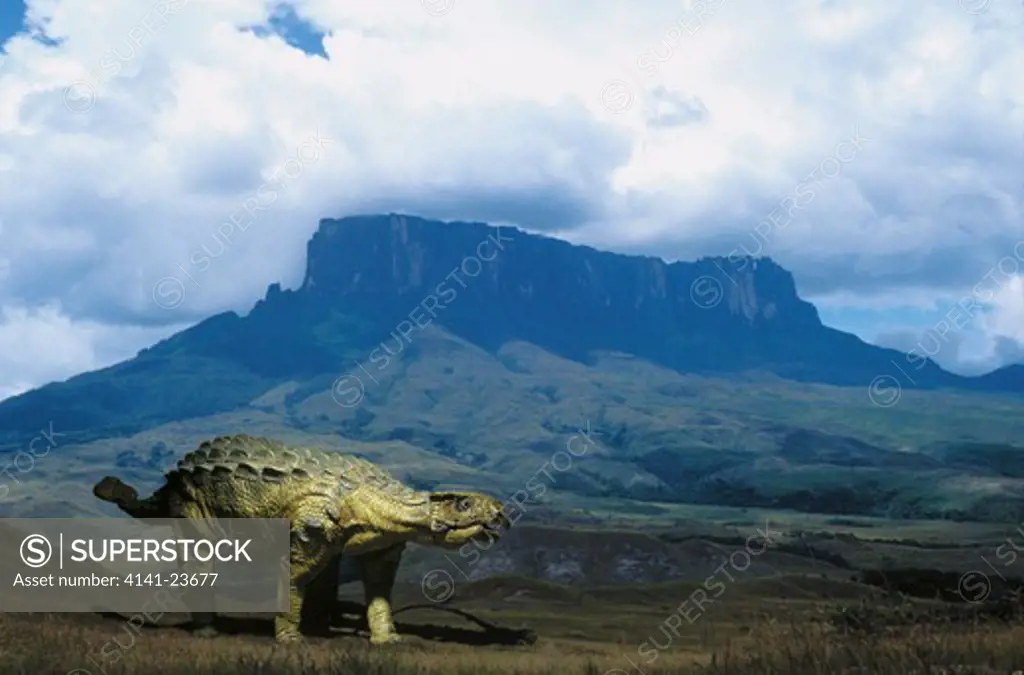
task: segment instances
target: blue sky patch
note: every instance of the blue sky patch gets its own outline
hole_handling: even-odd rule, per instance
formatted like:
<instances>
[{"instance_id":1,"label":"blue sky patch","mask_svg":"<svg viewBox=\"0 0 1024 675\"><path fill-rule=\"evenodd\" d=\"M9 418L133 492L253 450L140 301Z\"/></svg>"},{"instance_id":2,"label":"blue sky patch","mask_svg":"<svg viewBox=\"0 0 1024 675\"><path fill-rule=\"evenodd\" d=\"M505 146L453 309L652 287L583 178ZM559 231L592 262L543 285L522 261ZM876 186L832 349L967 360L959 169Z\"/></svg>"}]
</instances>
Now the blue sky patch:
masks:
<instances>
[{"instance_id":1,"label":"blue sky patch","mask_svg":"<svg viewBox=\"0 0 1024 675\"><path fill-rule=\"evenodd\" d=\"M267 23L260 25L245 27L241 30L250 32L259 37L267 37L271 35L279 35L287 44L308 54L328 59L328 55L324 49L323 40L327 33L319 30L315 25L298 15L292 5L287 3L281 3L274 8Z\"/></svg>"},{"instance_id":2,"label":"blue sky patch","mask_svg":"<svg viewBox=\"0 0 1024 675\"><path fill-rule=\"evenodd\" d=\"M24 25L26 10L25 3L21 0L4 0L4 2L0 2L0 51L4 51L3 44L11 37L24 29Z\"/></svg>"}]
</instances>

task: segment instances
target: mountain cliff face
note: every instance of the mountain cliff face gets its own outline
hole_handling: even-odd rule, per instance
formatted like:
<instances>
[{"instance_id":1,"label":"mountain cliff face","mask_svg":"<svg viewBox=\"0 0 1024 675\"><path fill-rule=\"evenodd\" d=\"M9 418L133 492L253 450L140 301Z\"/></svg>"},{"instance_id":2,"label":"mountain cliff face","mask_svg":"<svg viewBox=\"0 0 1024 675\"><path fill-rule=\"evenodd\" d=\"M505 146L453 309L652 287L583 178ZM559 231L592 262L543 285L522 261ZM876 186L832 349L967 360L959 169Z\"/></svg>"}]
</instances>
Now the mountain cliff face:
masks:
<instances>
[{"instance_id":1,"label":"mountain cliff face","mask_svg":"<svg viewBox=\"0 0 1024 675\"><path fill-rule=\"evenodd\" d=\"M131 432L164 422L218 413L243 405L280 383L319 377L374 347L412 345L416 333L432 323L492 353L511 340L527 342L574 361L588 362L594 351L624 352L679 371L704 374L763 373L795 380L861 387L907 361L902 353L869 345L853 336L822 326L814 306L798 297L791 274L768 259L707 259L669 264L659 259L615 254L515 230L476 223L446 223L399 215L371 215L323 221L308 245L307 273L299 290L284 291L275 283L245 318L228 312L210 318L113 367L49 385L0 403L0 436L9 444L59 418L63 429L86 436ZM955 377L927 361L902 386L1021 392L1024 386L1019 370L1008 369L980 378Z\"/></svg>"},{"instance_id":2,"label":"mountain cliff face","mask_svg":"<svg viewBox=\"0 0 1024 675\"><path fill-rule=\"evenodd\" d=\"M720 257L668 264L661 259L614 254L514 230L473 223L446 223L394 215L325 220L309 244L307 275L299 293L320 306L339 308L396 325L435 320L471 342L493 350L512 338L530 342L582 362L595 350L622 351L674 368L695 373L732 373L757 369L787 378L843 385L867 385L875 376L893 370L892 360L906 361L901 353L868 345L857 338L822 326L814 306L798 297L792 275L767 258L730 261ZM964 378L953 377L929 361L912 377L920 387L976 385Z\"/></svg>"},{"instance_id":3,"label":"mountain cliff face","mask_svg":"<svg viewBox=\"0 0 1024 675\"><path fill-rule=\"evenodd\" d=\"M615 315L676 323L683 320L724 321L723 325L821 327L815 308L797 297L792 276L769 259L743 260L727 269L724 260L711 258L692 263L666 263L660 259L609 253L515 230L475 223L445 223L394 215L357 217L324 221L308 245L307 275L301 290L322 298L395 299L414 289L426 293L443 283L454 292L485 301L504 300L512 303L503 309L511 312L524 305L535 311L552 307L586 314L592 321L607 322Z\"/></svg>"},{"instance_id":4,"label":"mountain cliff face","mask_svg":"<svg viewBox=\"0 0 1024 675\"><path fill-rule=\"evenodd\" d=\"M481 345L495 346L515 337L584 358L591 349L611 349L696 363L704 359L677 352L676 342L700 342L726 334L740 335L821 328L815 308L797 297L792 276L769 260L747 260L726 270L721 259L669 264L659 259L618 255L509 229L469 223L447 224L400 216L324 220L309 245L307 275L301 290L325 305L340 302L347 308L379 312L383 304L403 315L415 310L417 293L423 298L421 310Z\"/></svg>"}]
</instances>

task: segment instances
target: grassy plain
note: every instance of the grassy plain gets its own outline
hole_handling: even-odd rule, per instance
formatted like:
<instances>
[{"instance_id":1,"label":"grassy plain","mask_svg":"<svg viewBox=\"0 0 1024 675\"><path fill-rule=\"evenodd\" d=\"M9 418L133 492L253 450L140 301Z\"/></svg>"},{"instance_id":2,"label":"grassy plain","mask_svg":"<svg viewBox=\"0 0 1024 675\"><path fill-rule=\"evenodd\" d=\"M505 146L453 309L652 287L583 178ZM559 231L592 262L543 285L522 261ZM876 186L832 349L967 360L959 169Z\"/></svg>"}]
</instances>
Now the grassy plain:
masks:
<instances>
[{"instance_id":1,"label":"grassy plain","mask_svg":"<svg viewBox=\"0 0 1024 675\"><path fill-rule=\"evenodd\" d=\"M704 674L708 675L811 674L1011 673L1024 667L1024 630L1013 612L955 602L959 575L996 560L994 553L1024 517L1024 456L1015 445L1024 435L1024 404L1013 398L940 391L901 391L898 400L872 401L867 388L841 388L751 377L741 382L682 375L627 356L605 355L587 365L561 359L525 344L509 344L493 355L441 332L424 333L409 352L377 377L358 406L339 406L330 385L346 368L305 381L277 383L238 410L205 417L187 417L127 436L66 442L16 469L0 507L2 516L95 516L116 514L89 493L96 480L113 472L146 491L160 484L162 471L205 438L239 432L364 454L421 488L468 486L506 496L537 480L545 487L504 543L458 580L453 605L499 625L532 629L540 638L532 645L488 644L487 631L448 614L417 608L399 616L409 643L383 653L370 649L358 629L339 624L335 637L311 639L305 648L278 648L269 637L269 623L226 623L236 634L199 642L175 626L134 631L122 619L84 615L0 615L0 673L47 675L185 674L470 673ZM690 624L678 609L747 532L767 522L785 532L785 547L767 554ZM447 562L419 550L408 555L398 607L424 601L419 577ZM539 472L588 423L598 442L567 469L540 480ZM648 662L639 649L651 639L672 642ZM863 583L866 570L889 575L900 583ZM53 410L53 429L64 433L60 409ZM625 572L609 561L627 561Z\"/></svg>"},{"instance_id":2,"label":"grassy plain","mask_svg":"<svg viewBox=\"0 0 1024 675\"><path fill-rule=\"evenodd\" d=\"M977 673L1009 675L1024 667L1024 625L989 618L966 607L931 601L891 599L875 588L858 584L793 578L782 584L763 580L736 583L691 624L686 619L663 631L679 600L693 591L685 585L643 589L592 590L541 599L506 599L516 580L507 580L501 588L479 588L458 605L482 618L508 625L527 624L541 636L533 645L488 644L488 634L469 622L430 610L407 611L397 618L406 643L381 651L367 645L364 631L341 616L334 637L309 638L304 646L277 646L272 641L269 622L224 620L220 626L236 633L202 640L173 625L176 617L166 617L165 626L133 629L123 619L88 615L4 615L0 620L0 672L12 675L238 675L256 673L264 675L465 675L601 675L644 674L761 675L771 673L799 675ZM876 619L872 630L853 629L836 618L865 605L873 607L875 614L899 618L887 622ZM802 587L802 595L790 592L792 582Z\"/></svg>"},{"instance_id":3,"label":"grassy plain","mask_svg":"<svg viewBox=\"0 0 1024 675\"><path fill-rule=\"evenodd\" d=\"M3 515L85 515L98 509L88 488L112 470L145 490L158 486L163 471L203 440L220 434L244 432L337 450L361 453L391 469L397 476L421 487L471 487L507 496L531 484L532 503L598 518L689 519L726 508L781 509L880 519L952 519L970 521L1010 522L1024 519L1024 453L1018 444L1024 436L1024 405L1019 398L950 391L890 390L884 400L867 388L805 384L752 374L736 380L681 374L629 356L603 353L588 365L564 359L527 344L511 343L492 354L432 327L372 382L364 375L364 397L353 405L339 406L331 386L343 372L359 372L352 363L310 379L274 384L235 410L208 416L189 416L127 435L88 440L58 435L56 448L33 459L22 455L0 510ZM590 429L594 443L567 464L566 445L582 429ZM52 412L52 428L59 434L72 434L73 423L59 407ZM4 460L11 464L19 447L11 446ZM212 378L201 387L228 386Z\"/></svg>"},{"instance_id":4,"label":"grassy plain","mask_svg":"<svg viewBox=\"0 0 1024 675\"><path fill-rule=\"evenodd\" d=\"M457 574L453 598L434 604L418 578L405 574L393 601L404 643L381 651L367 645L359 584L344 585L331 637L309 637L304 647L275 645L269 618L219 617L220 636L206 640L189 635L184 615L156 616L158 625L135 628L126 616L81 614L0 614L0 673L15 675L237 675L255 673L266 675L543 675L668 675L814 675L1011 674L1024 669L1024 618L1021 604L1009 588L998 588L982 602L966 603L956 593L961 572L975 570L1009 532L1009 526L895 522L846 525L858 534L815 530L828 519L795 513L788 524L780 512L770 514L786 533L772 550L753 560L748 569L723 575L713 553L731 554L742 546L730 526L706 524L703 532L654 525L643 535L631 530L527 527L521 537L564 552L585 548L606 556L615 543L639 556L643 537L664 543L667 560L685 570L686 579L652 583L556 583L514 573L465 582ZM712 600L696 601L712 573L724 586ZM1008 579L1024 576L1024 562L1000 570ZM510 540L486 555L493 558L518 545ZM403 567L422 570L414 553ZM867 584L866 573L882 576ZM529 630L537 640L522 639Z\"/></svg>"}]
</instances>

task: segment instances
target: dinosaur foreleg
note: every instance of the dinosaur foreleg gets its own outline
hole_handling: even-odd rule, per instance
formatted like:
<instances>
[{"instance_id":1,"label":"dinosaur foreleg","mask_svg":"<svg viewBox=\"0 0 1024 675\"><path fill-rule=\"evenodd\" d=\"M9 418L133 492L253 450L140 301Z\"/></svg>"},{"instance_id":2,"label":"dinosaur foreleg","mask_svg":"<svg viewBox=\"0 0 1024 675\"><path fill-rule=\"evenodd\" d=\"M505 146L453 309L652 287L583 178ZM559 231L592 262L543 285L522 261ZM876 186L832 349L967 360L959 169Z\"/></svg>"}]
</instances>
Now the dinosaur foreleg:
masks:
<instances>
[{"instance_id":1,"label":"dinosaur foreleg","mask_svg":"<svg viewBox=\"0 0 1024 675\"><path fill-rule=\"evenodd\" d=\"M370 642L375 645L380 645L399 642L402 638L396 633L392 614L391 597L404 546L400 544L383 550L364 554L358 557L365 593L367 617L370 633Z\"/></svg>"}]
</instances>

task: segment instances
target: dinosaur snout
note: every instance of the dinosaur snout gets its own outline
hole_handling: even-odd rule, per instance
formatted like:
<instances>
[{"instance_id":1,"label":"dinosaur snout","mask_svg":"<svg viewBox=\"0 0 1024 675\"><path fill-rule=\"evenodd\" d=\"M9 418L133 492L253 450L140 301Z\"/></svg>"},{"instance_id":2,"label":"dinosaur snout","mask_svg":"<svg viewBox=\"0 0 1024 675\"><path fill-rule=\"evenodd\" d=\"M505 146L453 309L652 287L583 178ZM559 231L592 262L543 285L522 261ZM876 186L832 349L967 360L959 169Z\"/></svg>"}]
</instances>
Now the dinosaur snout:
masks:
<instances>
[{"instance_id":1,"label":"dinosaur snout","mask_svg":"<svg viewBox=\"0 0 1024 675\"><path fill-rule=\"evenodd\" d=\"M487 529L493 532L504 532L510 529L512 525L512 522L504 512L504 508L499 504L493 511L491 519L486 525Z\"/></svg>"}]
</instances>

